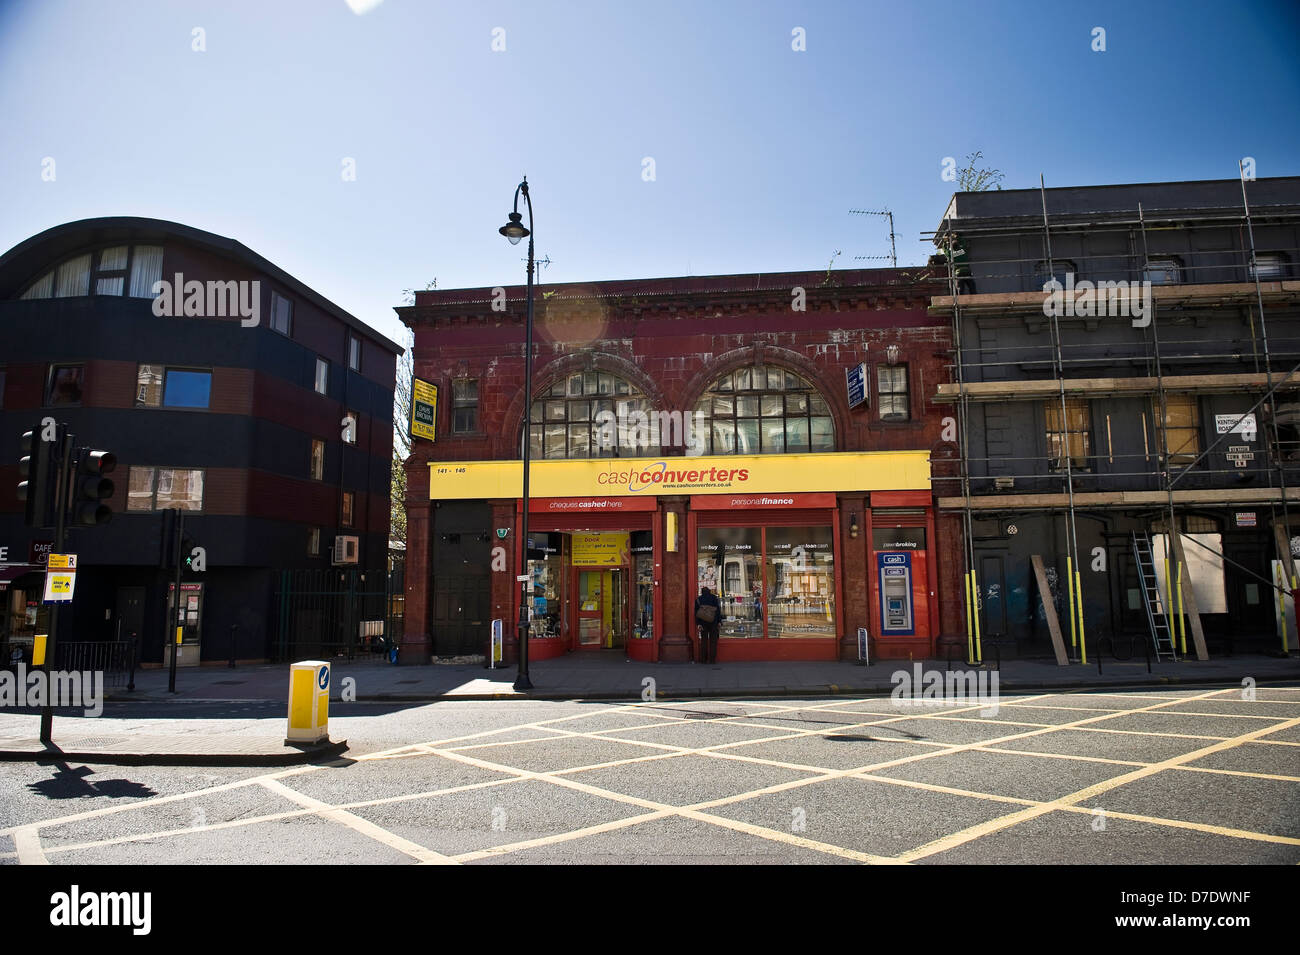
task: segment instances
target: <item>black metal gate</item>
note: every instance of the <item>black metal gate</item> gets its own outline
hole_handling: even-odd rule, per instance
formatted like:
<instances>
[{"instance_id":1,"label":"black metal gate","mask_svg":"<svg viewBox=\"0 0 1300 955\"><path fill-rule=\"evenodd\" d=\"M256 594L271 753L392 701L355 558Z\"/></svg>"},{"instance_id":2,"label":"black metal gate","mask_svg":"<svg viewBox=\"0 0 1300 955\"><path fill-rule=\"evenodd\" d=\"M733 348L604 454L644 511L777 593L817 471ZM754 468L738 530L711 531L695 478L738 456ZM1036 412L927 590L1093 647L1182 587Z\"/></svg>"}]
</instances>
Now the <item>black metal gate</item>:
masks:
<instances>
[{"instance_id":1,"label":"black metal gate","mask_svg":"<svg viewBox=\"0 0 1300 955\"><path fill-rule=\"evenodd\" d=\"M281 572L277 590L277 630L272 645L274 658L279 662L316 658L329 660L382 659L401 638L401 601L393 598L403 596L401 568L390 572L379 570L289 570Z\"/></svg>"}]
</instances>

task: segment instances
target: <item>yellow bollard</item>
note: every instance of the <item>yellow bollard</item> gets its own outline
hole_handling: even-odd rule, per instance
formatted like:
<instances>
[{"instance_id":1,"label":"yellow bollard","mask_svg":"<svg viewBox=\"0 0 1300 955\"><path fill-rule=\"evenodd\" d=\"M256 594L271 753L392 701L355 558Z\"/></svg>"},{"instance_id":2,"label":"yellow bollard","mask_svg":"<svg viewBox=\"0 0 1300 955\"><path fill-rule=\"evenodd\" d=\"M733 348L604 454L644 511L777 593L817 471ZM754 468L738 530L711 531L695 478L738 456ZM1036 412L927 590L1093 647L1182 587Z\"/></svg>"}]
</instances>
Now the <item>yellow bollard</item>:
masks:
<instances>
[{"instance_id":1,"label":"yellow bollard","mask_svg":"<svg viewBox=\"0 0 1300 955\"><path fill-rule=\"evenodd\" d=\"M286 744L314 743L328 739L328 705L330 674L330 663L321 661L304 661L290 665L290 676Z\"/></svg>"},{"instance_id":2,"label":"yellow bollard","mask_svg":"<svg viewBox=\"0 0 1300 955\"><path fill-rule=\"evenodd\" d=\"M34 637L32 661L32 666L42 666L45 661L46 650L48 635L42 634L38 634Z\"/></svg>"},{"instance_id":3,"label":"yellow bollard","mask_svg":"<svg viewBox=\"0 0 1300 955\"><path fill-rule=\"evenodd\" d=\"M982 663L982 643L980 623L980 601L977 577L973 569L971 573L974 608L974 620L975 662Z\"/></svg>"}]
</instances>

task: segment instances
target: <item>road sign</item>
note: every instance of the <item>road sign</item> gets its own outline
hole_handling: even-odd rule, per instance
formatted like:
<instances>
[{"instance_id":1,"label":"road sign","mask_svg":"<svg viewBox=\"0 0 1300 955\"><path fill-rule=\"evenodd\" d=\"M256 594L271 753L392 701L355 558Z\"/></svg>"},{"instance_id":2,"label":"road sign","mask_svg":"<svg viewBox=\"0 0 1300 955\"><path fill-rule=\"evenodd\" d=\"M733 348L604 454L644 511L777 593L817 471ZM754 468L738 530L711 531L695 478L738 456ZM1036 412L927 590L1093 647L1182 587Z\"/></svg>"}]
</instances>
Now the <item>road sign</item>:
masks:
<instances>
[{"instance_id":1,"label":"road sign","mask_svg":"<svg viewBox=\"0 0 1300 955\"><path fill-rule=\"evenodd\" d=\"M75 571L56 571L47 572L45 580L44 601L49 602L72 602L76 576Z\"/></svg>"}]
</instances>

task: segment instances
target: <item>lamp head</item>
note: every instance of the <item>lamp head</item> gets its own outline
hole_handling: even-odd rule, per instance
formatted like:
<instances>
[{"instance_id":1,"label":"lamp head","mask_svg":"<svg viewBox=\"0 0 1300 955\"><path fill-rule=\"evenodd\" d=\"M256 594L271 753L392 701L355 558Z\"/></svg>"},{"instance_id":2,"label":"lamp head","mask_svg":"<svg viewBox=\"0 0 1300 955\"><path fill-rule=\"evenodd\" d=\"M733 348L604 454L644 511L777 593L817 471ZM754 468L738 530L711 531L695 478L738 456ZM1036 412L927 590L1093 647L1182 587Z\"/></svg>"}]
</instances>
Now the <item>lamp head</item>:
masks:
<instances>
[{"instance_id":1,"label":"lamp head","mask_svg":"<svg viewBox=\"0 0 1300 955\"><path fill-rule=\"evenodd\" d=\"M500 234L504 236L509 240L511 244L518 244L521 239L529 235L529 230L522 225L521 214L517 212L513 212L509 214L509 219L508 223L499 229Z\"/></svg>"}]
</instances>

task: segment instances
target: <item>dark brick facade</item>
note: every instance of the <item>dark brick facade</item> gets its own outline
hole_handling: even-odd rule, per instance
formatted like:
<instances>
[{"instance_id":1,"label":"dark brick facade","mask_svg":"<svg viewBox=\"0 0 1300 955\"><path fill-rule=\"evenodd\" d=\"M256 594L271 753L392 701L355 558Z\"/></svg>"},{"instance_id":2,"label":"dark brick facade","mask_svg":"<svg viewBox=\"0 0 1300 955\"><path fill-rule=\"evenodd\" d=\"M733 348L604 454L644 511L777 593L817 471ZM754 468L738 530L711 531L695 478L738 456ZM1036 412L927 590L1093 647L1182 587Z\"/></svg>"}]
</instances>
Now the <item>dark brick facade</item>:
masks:
<instances>
[{"instance_id":1,"label":"dark brick facade","mask_svg":"<svg viewBox=\"0 0 1300 955\"><path fill-rule=\"evenodd\" d=\"M615 374L642 391L654 409L689 411L713 381L732 370L758 364L788 368L811 382L831 406L837 452L924 450L946 459L954 449L940 440L945 411L930 401L937 383L949 381L950 331L946 319L930 317L925 309L936 288L931 275L920 269L694 277L537 288L535 307L534 394L570 373L595 370ZM436 443L417 441L408 464L407 647L402 659L424 658L438 650L436 634L430 634L430 601L439 581L431 576L429 544L437 533L437 508L429 500L429 461L518 460L524 417L525 288L508 287L503 311L493 311L493 289L418 291L414 305L396 310L415 331L414 375L440 387ZM870 494L847 487L838 490L843 601L840 617L841 654L851 656L857 628L875 619L868 595ZM664 555L659 575L665 609L663 617L658 659L686 659L691 598L694 594L692 542ZM930 579L937 619L932 620L928 653L939 636L961 632L960 566L944 560ZM903 421L881 421L875 393L876 367L891 360L907 366L910 415ZM452 434L452 381L463 378L479 380L478 428L473 434ZM511 549L509 571L492 574L492 613L512 625L516 553ZM870 406L848 409L845 370L867 363ZM930 546L934 554L960 553L956 521L943 519ZM515 500L492 500L494 527L515 526ZM684 530L690 498L661 495L661 511L676 511ZM860 531L850 535L850 519L856 515ZM807 309L795 310L799 289Z\"/></svg>"}]
</instances>

